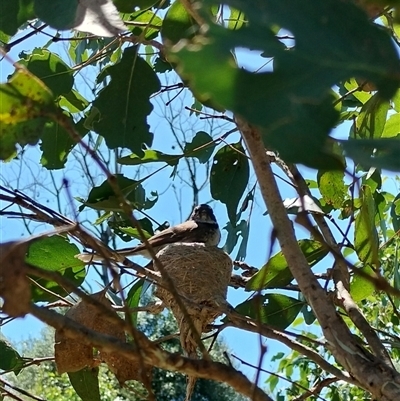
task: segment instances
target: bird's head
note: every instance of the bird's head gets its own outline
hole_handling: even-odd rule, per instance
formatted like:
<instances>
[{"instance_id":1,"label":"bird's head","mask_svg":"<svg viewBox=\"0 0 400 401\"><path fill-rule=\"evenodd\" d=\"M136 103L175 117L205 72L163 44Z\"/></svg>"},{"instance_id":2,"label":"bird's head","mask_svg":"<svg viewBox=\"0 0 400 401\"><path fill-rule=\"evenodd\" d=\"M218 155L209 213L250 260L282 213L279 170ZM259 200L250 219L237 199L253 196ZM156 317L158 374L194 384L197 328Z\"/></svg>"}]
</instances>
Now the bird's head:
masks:
<instances>
[{"instance_id":1,"label":"bird's head","mask_svg":"<svg viewBox=\"0 0 400 401\"><path fill-rule=\"evenodd\" d=\"M212 209L209 205L205 204L202 204L195 207L190 218L191 220L209 223L216 223L216 219Z\"/></svg>"}]
</instances>

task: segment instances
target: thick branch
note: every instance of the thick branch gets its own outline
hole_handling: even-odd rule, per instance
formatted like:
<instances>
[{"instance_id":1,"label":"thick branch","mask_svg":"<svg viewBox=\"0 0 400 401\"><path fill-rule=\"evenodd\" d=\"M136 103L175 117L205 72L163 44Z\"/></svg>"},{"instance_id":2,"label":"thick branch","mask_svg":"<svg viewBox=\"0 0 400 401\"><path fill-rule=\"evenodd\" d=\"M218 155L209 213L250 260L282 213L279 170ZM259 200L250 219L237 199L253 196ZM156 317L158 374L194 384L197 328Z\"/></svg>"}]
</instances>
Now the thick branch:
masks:
<instances>
[{"instance_id":1,"label":"thick branch","mask_svg":"<svg viewBox=\"0 0 400 401\"><path fill-rule=\"evenodd\" d=\"M393 369L361 347L356 341L348 328L336 312L335 308L309 267L307 262L297 243L292 224L288 217L279 192L261 136L258 130L241 119L237 117L237 123L248 149L260 187L261 192L269 212L276 234L289 267L303 294L312 308L320 324L333 355L360 384L360 386L369 391L378 399L384 401L395 401L400 399L400 375Z\"/></svg>"},{"instance_id":2,"label":"thick branch","mask_svg":"<svg viewBox=\"0 0 400 401\"><path fill-rule=\"evenodd\" d=\"M231 367L220 363L207 360L194 360L175 354L170 353L161 349L154 344L143 335L139 336L138 346L136 347L130 344L124 343L116 338L101 334L92 330L88 329L84 326L72 320L53 311L31 304L30 309L31 314L47 324L63 332L66 336L96 347L104 351L118 353L133 361L139 361L139 354L147 365L178 372L194 377L198 377L227 383L233 388L244 395L250 397L255 401L272 401L272 399L259 388L254 386L245 375Z\"/></svg>"}]
</instances>

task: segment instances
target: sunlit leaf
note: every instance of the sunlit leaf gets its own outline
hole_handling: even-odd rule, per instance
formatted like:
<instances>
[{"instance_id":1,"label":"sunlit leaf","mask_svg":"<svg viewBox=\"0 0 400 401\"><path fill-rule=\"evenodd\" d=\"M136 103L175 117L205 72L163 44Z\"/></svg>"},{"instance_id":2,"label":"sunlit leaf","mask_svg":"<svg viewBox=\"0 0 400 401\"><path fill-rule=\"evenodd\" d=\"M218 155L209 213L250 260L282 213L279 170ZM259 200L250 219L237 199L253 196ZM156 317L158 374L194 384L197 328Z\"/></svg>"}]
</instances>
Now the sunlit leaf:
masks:
<instances>
[{"instance_id":1,"label":"sunlit leaf","mask_svg":"<svg viewBox=\"0 0 400 401\"><path fill-rule=\"evenodd\" d=\"M378 234L375 225L375 203L369 186L362 186L360 195L362 202L360 210L355 219L354 242L355 249L360 260L365 264L373 264L378 267L379 266L378 259L378 248L379 244L378 239Z\"/></svg>"},{"instance_id":2,"label":"sunlit leaf","mask_svg":"<svg viewBox=\"0 0 400 401\"><path fill-rule=\"evenodd\" d=\"M246 286L246 290L259 290L265 288L282 287L288 284L293 280L293 276L288 266L285 258L282 252L278 252L249 280ZM327 247L317 241L304 239L305 240L299 240L298 243L311 268L312 267L326 256L329 252Z\"/></svg>"},{"instance_id":3,"label":"sunlit leaf","mask_svg":"<svg viewBox=\"0 0 400 401\"><path fill-rule=\"evenodd\" d=\"M47 50L38 48L34 50L26 59L18 61L20 64L25 65L28 70L43 81L48 88L52 91L55 96L64 95L71 92L74 82L73 71L58 55Z\"/></svg>"},{"instance_id":4,"label":"sunlit leaf","mask_svg":"<svg viewBox=\"0 0 400 401\"><path fill-rule=\"evenodd\" d=\"M54 110L53 96L51 92L47 89L39 79L22 69L20 69L4 84L0 84L0 160L4 160L11 156L15 151L17 143L22 146L27 144L34 145L37 143L42 133L44 125L47 119L43 117L46 113Z\"/></svg>"},{"instance_id":5,"label":"sunlit leaf","mask_svg":"<svg viewBox=\"0 0 400 401\"><path fill-rule=\"evenodd\" d=\"M389 102L383 100L376 94L368 100L363 106L359 115L356 121L357 135L364 139L376 139L381 137L385 127L387 114L389 109Z\"/></svg>"},{"instance_id":6,"label":"sunlit leaf","mask_svg":"<svg viewBox=\"0 0 400 401\"><path fill-rule=\"evenodd\" d=\"M323 198L326 203L333 206L336 209L340 208L345 198L347 191L347 189L344 183L344 172L340 171L323 171L319 170L317 178L320 191Z\"/></svg>"},{"instance_id":7,"label":"sunlit leaf","mask_svg":"<svg viewBox=\"0 0 400 401\"><path fill-rule=\"evenodd\" d=\"M149 150L144 151L143 157L139 157L138 155L133 153L127 156L118 159L118 163L125 165L137 165L155 162L164 162L172 166L177 165L180 159L184 155L176 155L166 154L162 152L155 150Z\"/></svg>"},{"instance_id":8,"label":"sunlit leaf","mask_svg":"<svg viewBox=\"0 0 400 401\"><path fill-rule=\"evenodd\" d=\"M76 245L71 243L64 237L55 235L50 237L44 237L34 242L30 246L26 258L26 262L42 269L57 272L64 277L77 286L81 285L86 275L84 263L74 257L79 253L79 249ZM53 293L63 296L69 293L65 289L61 287L55 282L46 280L40 278L34 279L40 286L32 285L33 298L35 302L42 301L54 301L59 299Z\"/></svg>"},{"instance_id":9,"label":"sunlit leaf","mask_svg":"<svg viewBox=\"0 0 400 401\"><path fill-rule=\"evenodd\" d=\"M370 280L366 279L355 273L351 281L350 286L350 293L354 301L359 302L364 300L370 296L374 292L375 288L374 284ZM369 266L364 266L361 270L364 274L373 275L373 269Z\"/></svg>"},{"instance_id":10,"label":"sunlit leaf","mask_svg":"<svg viewBox=\"0 0 400 401\"><path fill-rule=\"evenodd\" d=\"M396 137L400 135L400 112L390 116L386 123L382 134L382 138L387 138Z\"/></svg>"}]
</instances>

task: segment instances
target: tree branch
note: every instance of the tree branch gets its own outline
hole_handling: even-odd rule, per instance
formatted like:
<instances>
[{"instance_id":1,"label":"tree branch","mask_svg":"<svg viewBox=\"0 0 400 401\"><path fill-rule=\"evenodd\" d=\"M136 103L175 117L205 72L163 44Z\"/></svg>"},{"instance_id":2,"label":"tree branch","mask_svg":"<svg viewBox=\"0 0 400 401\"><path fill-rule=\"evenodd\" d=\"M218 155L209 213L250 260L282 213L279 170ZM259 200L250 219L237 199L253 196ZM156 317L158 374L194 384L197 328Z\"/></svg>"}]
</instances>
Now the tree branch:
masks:
<instances>
[{"instance_id":1,"label":"tree branch","mask_svg":"<svg viewBox=\"0 0 400 401\"><path fill-rule=\"evenodd\" d=\"M320 324L332 354L358 382L360 386L370 392L378 399L384 401L394 401L400 399L400 375L383 361L370 353L359 345L346 325L337 313L333 304L310 269L305 257L299 248L295 236L293 226L287 215L270 165L270 161L266 154L264 145L259 131L239 117L236 118L238 127L246 143L259 184L262 195L267 207L286 261L303 294L312 308Z\"/></svg>"},{"instance_id":2,"label":"tree branch","mask_svg":"<svg viewBox=\"0 0 400 401\"><path fill-rule=\"evenodd\" d=\"M73 339L89 344L106 352L112 352L121 354L126 358L133 361L139 361L139 353L147 365L154 366L159 368L182 373L190 376L213 380L227 383L233 388L244 395L250 397L255 401L272 401L272 399L259 388L254 386L247 377L240 372L231 367L218 362L214 362L207 360L194 360L175 354L164 351L147 339L142 333L138 332L138 341L136 346L122 342L116 338L101 334L89 329L82 325L70 319L51 310L31 304L29 312L34 316L42 321L58 330L62 330L65 335Z\"/></svg>"}]
</instances>

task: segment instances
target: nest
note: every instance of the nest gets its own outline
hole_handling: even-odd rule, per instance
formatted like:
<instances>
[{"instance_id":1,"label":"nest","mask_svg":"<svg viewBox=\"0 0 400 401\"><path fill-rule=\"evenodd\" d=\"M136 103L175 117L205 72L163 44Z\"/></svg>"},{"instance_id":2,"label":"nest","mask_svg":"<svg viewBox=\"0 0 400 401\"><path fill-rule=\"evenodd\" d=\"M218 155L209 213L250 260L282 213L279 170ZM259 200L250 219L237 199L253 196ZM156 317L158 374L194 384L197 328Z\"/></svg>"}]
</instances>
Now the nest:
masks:
<instances>
[{"instance_id":1,"label":"nest","mask_svg":"<svg viewBox=\"0 0 400 401\"><path fill-rule=\"evenodd\" d=\"M182 296L189 315L199 335L205 331L207 326L215 320L221 313L212 309L226 304L227 287L230 281L232 268L232 261L228 255L217 247L209 247L199 243L176 243L168 246L160 251L157 256L174 284L176 290ZM179 325L181 346L187 355L192 358L197 358L197 344L184 315L173 296L167 289L167 285L162 283L157 288L155 293L173 313ZM194 379L190 377L187 392L188 400L194 385Z\"/></svg>"}]
</instances>

